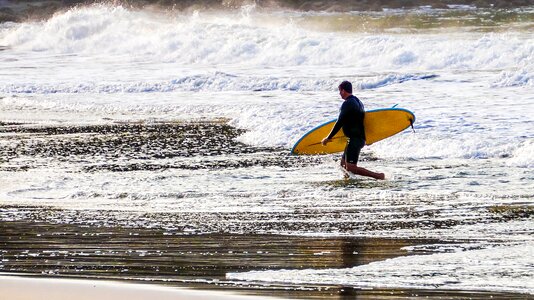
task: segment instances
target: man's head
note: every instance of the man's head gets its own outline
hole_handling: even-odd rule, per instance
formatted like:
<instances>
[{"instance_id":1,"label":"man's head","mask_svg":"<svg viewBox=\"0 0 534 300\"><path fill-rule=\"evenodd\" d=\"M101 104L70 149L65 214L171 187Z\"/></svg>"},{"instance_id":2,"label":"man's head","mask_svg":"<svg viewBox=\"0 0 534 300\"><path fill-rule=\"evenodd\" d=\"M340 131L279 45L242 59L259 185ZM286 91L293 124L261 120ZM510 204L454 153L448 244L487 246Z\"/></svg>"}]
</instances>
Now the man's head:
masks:
<instances>
[{"instance_id":1,"label":"man's head","mask_svg":"<svg viewBox=\"0 0 534 300\"><path fill-rule=\"evenodd\" d=\"M341 98L344 99L348 98L351 94L352 96L352 84L348 81L343 81L338 87Z\"/></svg>"}]
</instances>

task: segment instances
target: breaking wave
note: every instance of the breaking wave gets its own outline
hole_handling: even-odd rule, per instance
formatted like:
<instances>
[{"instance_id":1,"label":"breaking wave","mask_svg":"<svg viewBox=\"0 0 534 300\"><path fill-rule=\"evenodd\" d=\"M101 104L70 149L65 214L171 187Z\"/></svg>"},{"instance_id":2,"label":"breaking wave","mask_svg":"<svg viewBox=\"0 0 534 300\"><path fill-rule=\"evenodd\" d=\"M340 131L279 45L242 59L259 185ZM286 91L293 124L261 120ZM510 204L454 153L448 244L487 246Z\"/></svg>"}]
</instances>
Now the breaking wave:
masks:
<instances>
[{"instance_id":1,"label":"breaking wave","mask_svg":"<svg viewBox=\"0 0 534 300\"><path fill-rule=\"evenodd\" d=\"M107 82L92 82L87 80L82 82L63 82L58 84L26 82L20 83L0 84L0 92L9 93L43 94L60 93L137 93L188 91L192 92L201 91L273 91L277 90L286 91L328 91L335 90L336 86L344 78L333 78L319 79L315 78L279 77L242 76L219 72L215 72L210 74L192 75L174 79L161 81ZM355 88L364 89L370 89L417 80L430 80L438 75L400 74L388 74L356 79L354 82Z\"/></svg>"},{"instance_id":2,"label":"breaking wave","mask_svg":"<svg viewBox=\"0 0 534 300\"><path fill-rule=\"evenodd\" d=\"M533 42L531 38L525 38L522 32L510 32L481 34L477 33L423 34L419 35L387 34L375 35L357 32L342 34L308 30L291 21L291 17L279 18L252 11L227 12L218 14L209 13L167 14L160 12L130 10L120 6L96 5L76 8L56 15L46 21L20 24L3 32L0 44L11 47L17 51L90 56L96 64L101 56L114 57L119 61L151 61L182 65L203 65L218 66L235 65L255 67L306 66L343 66L359 70L363 69L384 70L420 70L505 69L532 63Z\"/></svg>"}]
</instances>

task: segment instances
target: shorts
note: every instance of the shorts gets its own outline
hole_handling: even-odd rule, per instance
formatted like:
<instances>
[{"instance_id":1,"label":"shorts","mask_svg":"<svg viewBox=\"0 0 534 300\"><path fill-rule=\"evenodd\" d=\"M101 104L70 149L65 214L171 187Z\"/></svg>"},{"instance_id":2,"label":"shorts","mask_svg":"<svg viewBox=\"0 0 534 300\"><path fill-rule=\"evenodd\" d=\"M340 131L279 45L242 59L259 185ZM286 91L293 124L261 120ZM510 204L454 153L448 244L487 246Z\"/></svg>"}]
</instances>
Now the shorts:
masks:
<instances>
[{"instance_id":1,"label":"shorts","mask_svg":"<svg viewBox=\"0 0 534 300\"><path fill-rule=\"evenodd\" d=\"M359 157L361 149L363 148L365 144L365 140L364 140L356 138L352 139L348 139L347 145L343 154L342 159L349 163L353 164L357 164Z\"/></svg>"}]
</instances>

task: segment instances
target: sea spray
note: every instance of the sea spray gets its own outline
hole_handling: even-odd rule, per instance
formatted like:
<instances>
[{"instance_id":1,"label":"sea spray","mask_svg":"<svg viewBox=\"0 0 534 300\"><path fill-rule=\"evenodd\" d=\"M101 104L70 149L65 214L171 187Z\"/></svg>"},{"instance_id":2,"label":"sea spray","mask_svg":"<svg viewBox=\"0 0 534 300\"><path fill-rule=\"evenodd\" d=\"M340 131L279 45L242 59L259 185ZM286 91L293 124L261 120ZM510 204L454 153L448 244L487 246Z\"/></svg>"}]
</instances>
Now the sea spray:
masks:
<instances>
[{"instance_id":1,"label":"sea spray","mask_svg":"<svg viewBox=\"0 0 534 300\"><path fill-rule=\"evenodd\" d=\"M243 67L284 67L297 66L334 67L343 61L343 66L358 70L372 69L378 71L398 70L413 71L509 69L518 65L531 66L532 41L520 32L493 33L487 34L455 32L447 34L446 38L441 34L408 35L404 34L383 34L377 35L362 33L334 34L309 30L298 26L289 20L285 22L265 22L265 15L258 20L250 17L251 11L244 14L229 13L217 15L197 13L186 15L167 15L162 13L130 10L120 6L95 5L87 7L74 8L42 22L24 23L7 30L0 43L22 53L27 52L86 56L97 61L102 56L113 57L118 61L132 62L145 61L194 66L216 66L239 65Z\"/></svg>"}]
</instances>

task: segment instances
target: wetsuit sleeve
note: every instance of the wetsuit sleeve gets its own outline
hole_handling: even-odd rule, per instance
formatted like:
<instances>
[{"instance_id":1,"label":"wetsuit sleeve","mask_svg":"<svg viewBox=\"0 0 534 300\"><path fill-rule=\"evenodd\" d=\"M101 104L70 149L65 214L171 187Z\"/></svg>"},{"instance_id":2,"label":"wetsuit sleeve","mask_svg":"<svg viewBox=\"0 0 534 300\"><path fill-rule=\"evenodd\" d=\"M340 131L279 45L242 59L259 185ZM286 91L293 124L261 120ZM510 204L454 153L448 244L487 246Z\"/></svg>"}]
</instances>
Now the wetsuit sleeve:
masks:
<instances>
[{"instance_id":1,"label":"wetsuit sleeve","mask_svg":"<svg viewBox=\"0 0 534 300\"><path fill-rule=\"evenodd\" d=\"M333 128L327 138L330 139L342 128L345 123L346 117L347 119L347 114L348 110L346 106L346 103L343 103L343 105L341 107L339 116Z\"/></svg>"}]
</instances>

